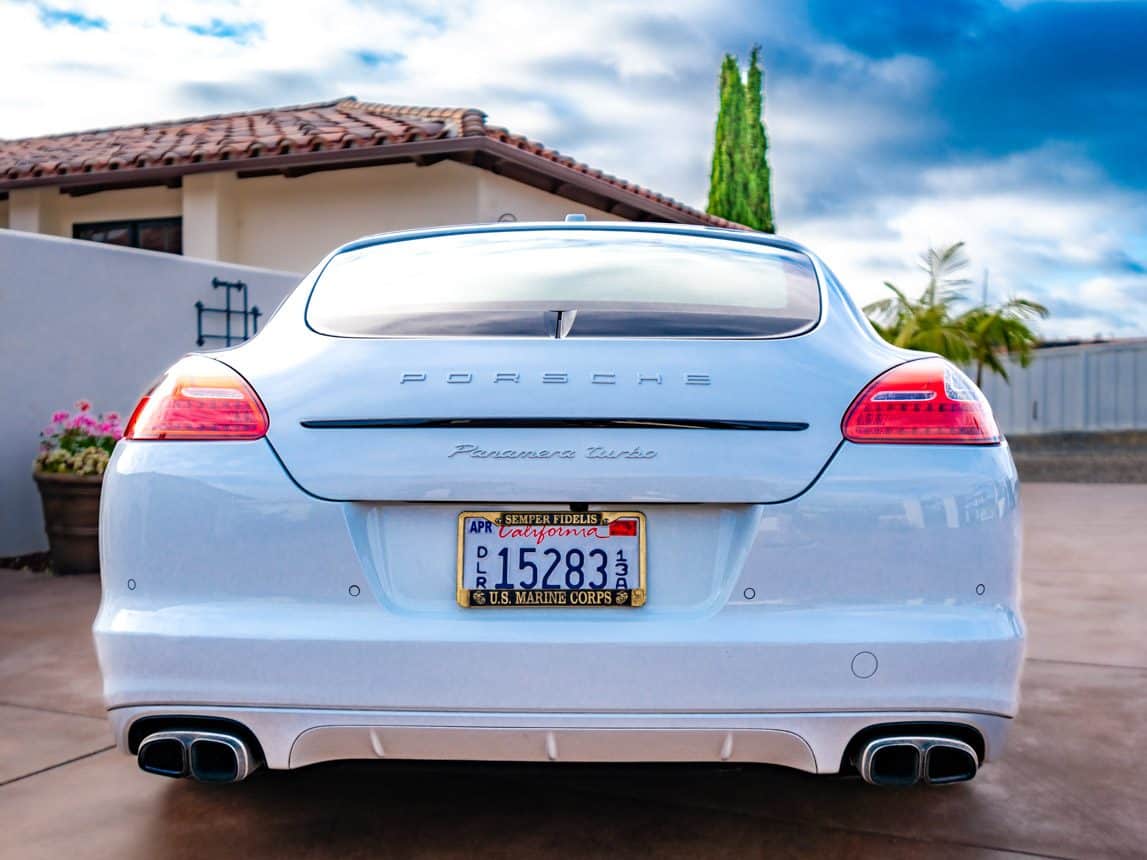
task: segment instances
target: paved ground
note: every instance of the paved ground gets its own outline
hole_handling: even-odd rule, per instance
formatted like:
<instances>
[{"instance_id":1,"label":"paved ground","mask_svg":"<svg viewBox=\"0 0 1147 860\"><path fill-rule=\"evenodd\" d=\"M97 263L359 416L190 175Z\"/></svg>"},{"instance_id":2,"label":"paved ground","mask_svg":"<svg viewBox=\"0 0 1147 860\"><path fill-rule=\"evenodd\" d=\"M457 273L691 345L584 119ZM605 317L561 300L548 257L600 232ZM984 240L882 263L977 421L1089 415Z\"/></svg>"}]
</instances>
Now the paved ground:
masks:
<instances>
[{"instance_id":1,"label":"paved ground","mask_svg":"<svg viewBox=\"0 0 1147 860\"><path fill-rule=\"evenodd\" d=\"M61 579L26 573L0 572L0 857L158 858L579 856L738 857L1147 857L1147 677L1147 486L1031 484L1024 488L1027 522L1024 598L1031 636L1021 709L1006 756L970 784L943 789L878 790L861 783L764 768L729 771L692 768L431 766L394 763L321 766L290 774L267 773L237 786L214 788L152 777L137 771L134 761L110 750L88 630L98 599L98 583L92 578Z\"/></svg>"}]
</instances>

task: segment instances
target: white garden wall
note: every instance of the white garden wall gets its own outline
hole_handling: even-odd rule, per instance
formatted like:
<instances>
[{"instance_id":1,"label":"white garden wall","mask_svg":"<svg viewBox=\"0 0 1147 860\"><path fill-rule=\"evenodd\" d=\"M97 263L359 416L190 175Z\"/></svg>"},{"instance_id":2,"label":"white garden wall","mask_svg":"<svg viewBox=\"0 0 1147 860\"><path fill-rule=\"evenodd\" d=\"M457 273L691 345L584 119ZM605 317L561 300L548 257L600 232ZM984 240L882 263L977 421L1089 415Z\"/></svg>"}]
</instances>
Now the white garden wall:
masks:
<instances>
[{"instance_id":1,"label":"white garden wall","mask_svg":"<svg viewBox=\"0 0 1147 860\"><path fill-rule=\"evenodd\" d=\"M224 291L211 289L212 277L247 282L250 301L268 316L300 279L299 275L0 229L0 557L46 549L39 499L30 471L41 430L54 410L69 409L77 399L88 398L99 411L117 411L127 417L142 391L167 367L185 353L197 350L195 301L221 307Z\"/></svg>"}]
</instances>

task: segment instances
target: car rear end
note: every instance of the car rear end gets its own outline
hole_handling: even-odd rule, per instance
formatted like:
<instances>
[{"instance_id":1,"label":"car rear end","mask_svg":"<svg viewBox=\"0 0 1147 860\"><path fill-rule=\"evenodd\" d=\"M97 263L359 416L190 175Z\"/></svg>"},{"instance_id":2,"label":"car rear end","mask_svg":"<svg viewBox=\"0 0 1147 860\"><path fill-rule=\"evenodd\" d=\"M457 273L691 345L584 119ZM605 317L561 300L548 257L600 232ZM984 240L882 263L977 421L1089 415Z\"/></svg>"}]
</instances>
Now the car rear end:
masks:
<instances>
[{"instance_id":1,"label":"car rear end","mask_svg":"<svg viewBox=\"0 0 1147 860\"><path fill-rule=\"evenodd\" d=\"M340 249L300 286L258 338L236 349L185 359L149 394L107 471L101 525L104 597L95 630L108 704L121 748L152 750L171 771L194 772L190 751L201 734L237 739L252 763L282 768L349 758L444 758L486 760L763 762L827 774L856 768L874 782L963 779L998 751L1015 708L1024 637L1018 606L1019 516L1015 469L978 390L940 359L893 349L874 335L824 265L796 245L756 236L655 226L585 224L454 229L380 237ZM239 778L238 766L201 772Z\"/></svg>"}]
</instances>

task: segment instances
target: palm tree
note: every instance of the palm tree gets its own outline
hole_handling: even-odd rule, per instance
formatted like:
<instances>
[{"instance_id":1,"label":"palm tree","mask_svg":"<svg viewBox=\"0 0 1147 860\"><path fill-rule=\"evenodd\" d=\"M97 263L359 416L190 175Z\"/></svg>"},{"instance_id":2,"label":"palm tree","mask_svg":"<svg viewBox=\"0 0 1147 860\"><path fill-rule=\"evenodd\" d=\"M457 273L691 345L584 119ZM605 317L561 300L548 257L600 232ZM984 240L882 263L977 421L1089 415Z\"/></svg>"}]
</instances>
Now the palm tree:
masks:
<instances>
[{"instance_id":1,"label":"palm tree","mask_svg":"<svg viewBox=\"0 0 1147 860\"><path fill-rule=\"evenodd\" d=\"M973 348L967 330L954 311L954 305L963 299L962 288L971 282L960 274L969 264L960 242L941 249L929 248L921 257L919 266L928 276L928 283L920 299L914 302L895 285L885 281L885 286L893 292L893 297L869 304L864 308L879 333L895 346L937 353L959 363L973 359Z\"/></svg>"},{"instance_id":2,"label":"palm tree","mask_svg":"<svg viewBox=\"0 0 1147 860\"><path fill-rule=\"evenodd\" d=\"M1036 302L1020 298L1012 298L997 306L980 305L964 313L959 320L968 333L971 341L972 359L976 364L976 384L981 386L984 367L1009 380L1002 358L1004 354L1015 357L1022 368L1030 364L1032 350L1038 342L1038 338L1026 321L1048 317L1048 308Z\"/></svg>"},{"instance_id":3,"label":"palm tree","mask_svg":"<svg viewBox=\"0 0 1147 860\"><path fill-rule=\"evenodd\" d=\"M937 353L957 363L976 363L976 384L981 385L984 367L1008 379L1002 358L1004 354L1015 356L1022 366L1027 366L1038 338L1026 321L1047 317L1048 309L1037 302L1014 297L999 305L979 304L961 313L955 311L956 306L966 301L965 288L972 282L962 274L969 265L962 241L939 249L930 248L921 256L920 267L928 276L928 283L919 300L914 301L893 284L885 282L893 297L869 304L864 309L879 333L893 345Z\"/></svg>"}]
</instances>

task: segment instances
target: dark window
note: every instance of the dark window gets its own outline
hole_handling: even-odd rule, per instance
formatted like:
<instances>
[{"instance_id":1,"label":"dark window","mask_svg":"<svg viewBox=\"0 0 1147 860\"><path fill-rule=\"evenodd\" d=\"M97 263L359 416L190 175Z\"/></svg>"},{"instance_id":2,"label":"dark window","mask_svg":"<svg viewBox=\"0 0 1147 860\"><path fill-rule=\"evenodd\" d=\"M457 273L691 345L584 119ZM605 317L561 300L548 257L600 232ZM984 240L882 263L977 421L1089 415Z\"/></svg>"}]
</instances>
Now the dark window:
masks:
<instances>
[{"instance_id":1,"label":"dark window","mask_svg":"<svg viewBox=\"0 0 1147 860\"><path fill-rule=\"evenodd\" d=\"M73 225L73 238L176 254L182 254L182 219L178 217L79 223Z\"/></svg>"}]
</instances>

